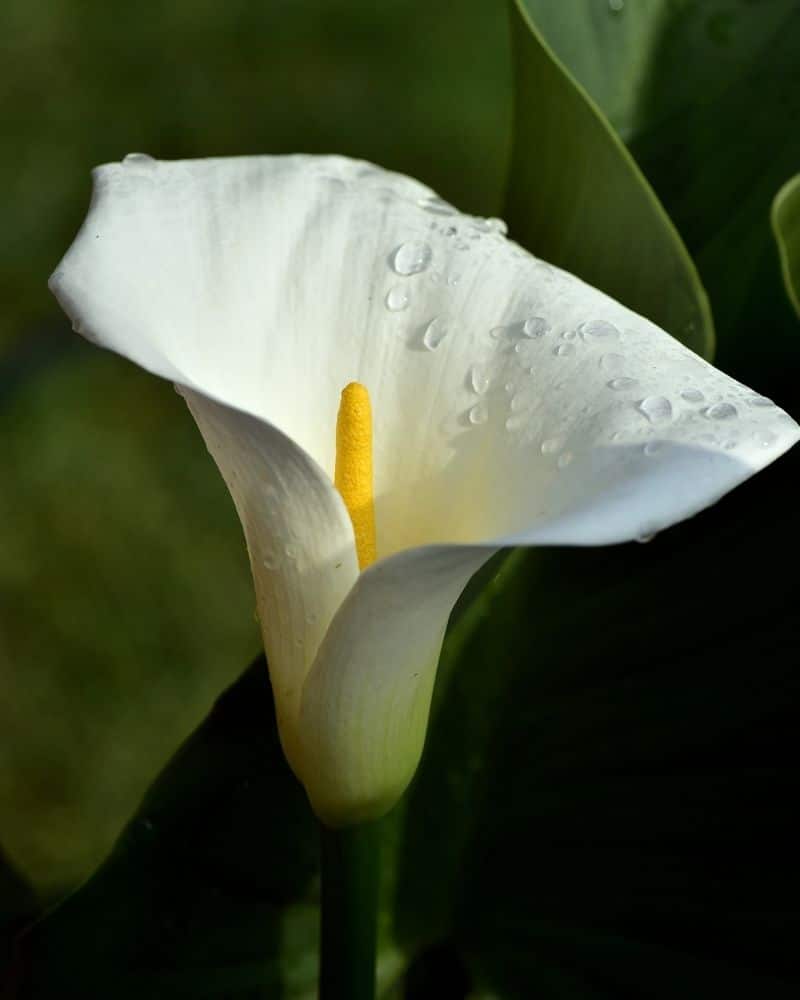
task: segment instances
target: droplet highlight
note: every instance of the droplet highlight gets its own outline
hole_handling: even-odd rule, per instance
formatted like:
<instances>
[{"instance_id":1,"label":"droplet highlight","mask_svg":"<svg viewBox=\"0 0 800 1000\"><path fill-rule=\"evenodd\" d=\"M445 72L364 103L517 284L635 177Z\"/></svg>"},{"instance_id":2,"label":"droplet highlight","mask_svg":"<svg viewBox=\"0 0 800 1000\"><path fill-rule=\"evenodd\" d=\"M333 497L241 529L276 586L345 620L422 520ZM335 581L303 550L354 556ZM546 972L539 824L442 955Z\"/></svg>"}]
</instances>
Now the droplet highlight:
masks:
<instances>
[{"instance_id":1,"label":"droplet highlight","mask_svg":"<svg viewBox=\"0 0 800 1000\"><path fill-rule=\"evenodd\" d=\"M617 377L607 382L607 387L615 391L627 390L636 388L639 384L638 380L628 377Z\"/></svg>"},{"instance_id":2,"label":"droplet highlight","mask_svg":"<svg viewBox=\"0 0 800 1000\"><path fill-rule=\"evenodd\" d=\"M392 260L392 266L396 273L402 276L408 276L425 271L431 262L433 255L430 245L423 241L413 239L402 244L395 250Z\"/></svg>"},{"instance_id":3,"label":"droplet highlight","mask_svg":"<svg viewBox=\"0 0 800 1000\"><path fill-rule=\"evenodd\" d=\"M486 423L488 416L488 408L486 402L482 400L472 406L468 414L470 423L474 425L480 425Z\"/></svg>"},{"instance_id":4,"label":"droplet highlight","mask_svg":"<svg viewBox=\"0 0 800 1000\"><path fill-rule=\"evenodd\" d=\"M430 351L436 350L446 337L449 331L446 319L441 316L436 316L428 323L423 336L423 344L426 349Z\"/></svg>"},{"instance_id":5,"label":"droplet highlight","mask_svg":"<svg viewBox=\"0 0 800 1000\"><path fill-rule=\"evenodd\" d=\"M406 289L396 286L389 290L385 298L385 303L388 310L395 312L404 310L408 307L410 300L410 296Z\"/></svg>"},{"instance_id":6,"label":"droplet highlight","mask_svg":"<svg viewBox=\"0 0 800 1000\"><path fill-rule=\"evenodd\" d=\"M651 396L643 399L637 405L637 409L652 423L662 423L671 420L673 412L670 400L663 396Z\"/></svg>"},{"instance_id":7,"label":"droplet highlight","mask_svg":"<svg viewBox=\"0 0 800 1000\"><path fill-rule=\"evenodd\" d=\"M729 420L735 418L738 414L736 407L732 404L725 402L720 402L708 407L703 414L709 419L716 420Z\"/></svg>"}]
</instances>

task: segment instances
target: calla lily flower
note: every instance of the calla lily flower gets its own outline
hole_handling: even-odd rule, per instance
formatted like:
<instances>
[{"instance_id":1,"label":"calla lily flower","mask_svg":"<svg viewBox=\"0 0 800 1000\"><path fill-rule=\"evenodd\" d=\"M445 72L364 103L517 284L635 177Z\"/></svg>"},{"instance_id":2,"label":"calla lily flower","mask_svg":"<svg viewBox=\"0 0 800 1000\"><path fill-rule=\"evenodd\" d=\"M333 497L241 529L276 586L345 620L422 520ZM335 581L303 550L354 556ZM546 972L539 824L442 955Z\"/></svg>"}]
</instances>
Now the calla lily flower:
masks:
<instances>
[{"instance_id":1,"label":"calla lily flower","mask_svg":"<svg viewBox=\"0 0 800 1000\"><path fill-rule=\"evenodd\" d=\"M165 162L134 154L94 170L94 192L87 220L49 283L79 333L173 383L184 397L230 490L246 537L283 748L319 816L333 827L376 817L391 807L409 783L422 751L437 663L449 613L468 580L492 554L504 546L603 545L641 539L697 513L787 450L799 438L799 426L773 403L721 373L650 322L577 278L530 255L506 237L503 222L462 215L419 181L344 157L303 155ZM348 467L337 476L337 413L342 447L369 479L349 484L367 507L347 499Z\"/></svg>"}]
</instances>

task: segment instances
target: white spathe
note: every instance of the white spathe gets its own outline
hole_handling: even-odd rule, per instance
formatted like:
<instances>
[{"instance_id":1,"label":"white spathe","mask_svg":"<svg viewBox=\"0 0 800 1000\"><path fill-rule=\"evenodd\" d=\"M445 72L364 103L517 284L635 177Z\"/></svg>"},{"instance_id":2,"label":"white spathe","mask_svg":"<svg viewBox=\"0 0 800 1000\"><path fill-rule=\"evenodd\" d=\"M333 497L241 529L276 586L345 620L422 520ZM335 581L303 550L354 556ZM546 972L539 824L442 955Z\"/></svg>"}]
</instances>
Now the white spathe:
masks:
<instances>
[{"instance_id":1,"label":"white spathe","mask_svg":"<svg viewBox=\"0 0 800 1000\"><path fill-rule=\"evenodd\" d=\"M578 279L531 256L504 236L501 223L459 214L419 181L341 157L286 156L163 162L137 154L94 171L94 194L87 220L51 280L51 287L81 334L177 384L230 490L246 535L283 745L317 812L330 824L344 824L381 814L400 796L419 762L442 637L453 605L470 576L500 547L512 544L609 544L649 535L696 513L787 450L800 433L790 416L706 363L648 321ZM353 379L367 386L373 402L378 561L360 576L349 515L333 484L336 415L341 389Z\"/></svg>"}]
</instances>

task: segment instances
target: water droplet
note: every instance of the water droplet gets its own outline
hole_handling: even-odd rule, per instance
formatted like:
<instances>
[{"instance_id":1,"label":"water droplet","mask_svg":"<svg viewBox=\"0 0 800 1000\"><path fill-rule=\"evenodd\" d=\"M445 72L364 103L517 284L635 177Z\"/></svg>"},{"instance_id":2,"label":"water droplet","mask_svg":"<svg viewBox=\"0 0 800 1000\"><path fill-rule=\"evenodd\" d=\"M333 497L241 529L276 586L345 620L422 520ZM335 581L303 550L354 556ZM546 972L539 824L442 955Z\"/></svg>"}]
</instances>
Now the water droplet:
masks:
<instances>
[{"instance_id":1,"label":"water droplet","mask_svg":"<svg viewBox=\"0 0 800 1000\"><path fill-rule=\"evenodd\" d=\"M406 309L409 305L410 297L407 291L403 288L399 286L395 286L389 290L385 298L385 303L388 310L393 311L401 311Z\"/></svg>"},{"instance_id":2,"label":"water droplet","mask_svg":"<svg viewBox=\"0 0 800 1000\"><path fill-rule=\"evenodd\" d=\"M266 552L262 559L262 564L266 570L273 570L276 568L278 561L274 553L270 552Z\"/></svg>"},{"instance_id":3,"label":"water droplet","mask_svg":"<svg viewBox=\"0 0 800 1000\"><path fill-rule=\"evenodd\" d=\"M654 531L644 531L635 538L637 543L641 544L645 544L651 542L655 538L656 532Z\"/></svg>"},{"instance_id":4,"label":"water droplet","mask_svg":"<svg viewBox=\"0 0 800 1000\"><path fill-rule=\"evenodd\" d=\"M750 406L761 408L775 407L776 405L772 400L764 396L758 395L749 398L748 402Z\"/></svg>"},{"instance_id":5,"label":"water droplet","mask_svg":"<svg viewBox=\"0 0 800 1000\"><path fill-rule=\"evenodd\" d=\"M635 388L639 385L638 380L627 377L618 377L611 380L607 383L607 387L616 391L626 390Z\"/></svg>"},{"instance_id":6,"label":"water droplet","mask_svg":"<svg viewBox=\"0 0 800 1000\"><path fill-rule=\"evenodd\" d=\"M492 231L501 235L506 235L508 231L508 227L506 223L503 219L496 217L491 217L486 220L487 227Z\"/></svg>"},{"instance_id":7,"label":"water droplet","mask_svg":"<svg viewBox=\"0 0 800 1000\"><path fill-rule=\"evenodd\" d=\"M517 393L512 398L509 405L512 412L518 412L526 408L528 400L522 393Z\"/></svg>"},{"instance_id":8,"label":"water droplet","mask_svg":"<svg viewBox=\"0 0 800 1000\"><path fill-rule=\"evenodd\" d=\"M144 153L134 152L126 155L122 161L125 166L152 166L156 164L156 160L151 156Z\"/></svg>"},{"instance_id":9,"label":"water droplet","mask_svg":"<svg viewBox=\"0 0 800 1000\"><path fill-rule=\"evenodd\" d=\"M504 388L506 393L510 394L514 392L514 384L511 382L506 382Z\"/></svg>"},{"instance_id":10,"label":"water droplet","mask_svg":"<svg viewBox=\"0 0 800 1000\"><path fill-rule=\"evenodd\" d=\"M295 547L291 545L287 545L284 550L286 556L289 560L293 560L297 557L297 552Z\"/></svg>"},{"instance_id":11,"label":"water droplet","mask_svg":"<svg viewBox=\"0 0 800 1000\"><path fill-rule=\"evenodd\" d=\"M423 336L423 344L427 350L431 351L436 350L448 334L449 330L447 322L443 316L437 316L430 321L427 326Z\"/></svg>"},{"instance_id":12,"label":"water droplet","mask_svg":"<svg viewBox=\"0 0 800 1000\"><path fill-rule=\"evenodd\" d=\"M575 330L567 330L562 333L562 339L566 341L574 341L577 335Z\"/></svg>"},{"instance_id":13,"label":"water droplet","mask_svg":"<svg viewBox=\"0 0 800 1000\"><path fill-rule=\"evenodd\" d=\"M490 382L489 376L477 365L473 365L470 371L470 383L475 393L481 395L488 390Z\"/></svg>"},{"instance_id":14,"label":"water droplet","mask_svg":"<svg viewBox=\"0 0 800 1000\"><path fill-rule=\"evenodd\" d=\"M562 442L556 438L551 438L543 441L540 447L541 454L552 454L560 450L562 446Z\"/></svg>"},{"instance_id":15,"label":"water droplet","mask_svg":"<svg viewBox=\"0 0 800 1000\"><path fill-rule=\"evenodd\" d=\"M572 453L568 451L563 451L559 456L557 460L557 465L560 470L564 468L571 463L574 457Z\"/></svg>"},{"instance_id":16,"label":"water droplet","mask_svg":"<svg viewBox=\"0 0 800 1000\"><path fill-rule=\"evenodd\" d=\"M453 274L448 277L447 284L450 286L456 286L459 282L461 278L461 274Z\"/></svg>"},{"instance_id":17,"label":"water droplet","mask_svg":"<svg viewBox=\"0 0 800 1000\"><path fill-rule=\"evenodd\" d=\"M624 9L625 4L625 0L608 0L608 5L609 11L613 14L617 14L621 13Z\"/></svg>"},{"instance_id":18,"label":"water droplet","mask_svg":"<svg viewBox=\"0 0 800 1000\"><path fill-rule=\"evenodd\" d=\"M637 404L637 409L652 423L658 423L667 421L672 418L672 404L666 397L660 396L653 396L651 397L646 397Z\"/></svg>"},{"instance_id":19,"label":"water droplet","mask_svg":"<svg viewBox=\"0 0 800 1000\"><path fill-rule=\"evenodd\" d=\"M704 401L705 397L703 393L700 390L692 388L688 388L681 391L680 396L686 401L692 403L699 403Z\"/></svg>"},{"instance_id":20,"label":"water droplet","mask_svg":"<svg viewBox=\"0 0 800 1000\"><path fill-rule=\"evenodd\" d=\"M617 327L607 321L601 320L591 320L582 324L580 328L581 335L585 338L610 339L615 339L619 337L620 333Z\"/></svg>"},{"instance_id":21,"label":"water droplet","mask_svg":"<svg viewBox=\"0 0 800 1000\"><path fill-rule=\"evenodd\" d=\"M447 216L456 214L456 209L442 199L437 196L427 196L418 200L417 204L426 211L433 214Z\"/></svg>"},{"instance_id":22,"label":"water droplet","mask_svg":"<svg viewBox=\"0 0 800 1000\"><path fill-rule=\"evenodd\" d=\"M433 255L431 247L423 241L417 240L411 240L400 245L394 252L392 263L395 272L403 276L407 276L422 272L430 265Z\"/></svg>"},{"instance_id":23,"label":"water droplet","mask_svg":"<svg viewBox=\"0 0 800 1000\"><path fill-rule=\"evenodd\" d=\"M777 440L777 435L766 429L755 432L756 441L762 448L770 448Z\"/></svg>"},{"instance_id":24,"label":"water droplet","mask_svg":"<svg viewBox=\"0 0 800 1000\"><path fill-rule=\"evenodd\" d=\"M559 345L554 349L553 353L558 356L567 356L573 353L575 349L573 345L568 343L564 343Z\"/></svg>"},{"instance_id":25,"label":"water droplet","mask_svg":"<svg viewBox=\"0 0 800 1000\"><path fill-rule=\"evenodd\" d=\"M505 426L508 431L514 431L519 430L525 426L528 420L528 415L525 411L511 415L505 420Z\"/></svg>"},{"instance_id":26,"label":"water droplet","mask_svg":"<svg viewBox=\"0 0 800 1000\"><path fill-rule=\"evenodd\" d=\"M484 424L488 418L488 409L485 401L481 401L472 406L469 412L469 420L474 425Z\"/></svg>"},{"instance_id":27,"label":"water droplet","mask_svg":"<svg viewBox=\"0 0 800 1000\"><path fill-rule=\"evenodd\" d=\"M663 448L663 442L657 441L652 441L647 443L643 447L643 453L647 456L652 456L658 454Z\"/></svg>"},{"instance_id":28,"label":"water droplet","mask_svg":"<svg viewBox=\"0 0 800 1000\"><path fill-rule=\"evenodd\" d=\"M317 616L312 612L308 612L305 617L305 620L307 624L311 625L315 624L317 620Z\"/></svg>"},{"instance_id":29,"label":"water droplet","mask_svg":"<svg viewBox=\"0 0 800 1000\"><path fill-rule=\"evenodd\" d=\"M622 354L616 353L606 353L600 359L599 366L603 371L611 373L621 370L626 363L626 359Z\"/></svg>"},{"instance_id":30,"label":"water droplet","mask_svg":"<svg viewBox=\"0 0 800 1000\"><path fill-rule=\"evenodd\" d=\"M737 417L737 410L732 404L725 402L720 402L706 408L704 414L708 419L717 420L727 420Z\"/></svg>"},{"instance_id":31,"label":"water droplet","mask_svg":"<svg viewBox=\"0 0 800 1000\"><path fill-rule=\"evenodd\" d=\"M546 335L549 329L549 325L545 319L541 317L534 316L526 319L523 325L522 331L525 336L529 338L540 338Z\"/></svg>"},{"instance_id":32,"label":"water droplet","mask_svg":"<svg viewBox=\"0 0 800 1000\"><path fill-rule=\"evenodd\" d=\"M490 329L489 333L491 338L496 340L500 340L504 338L507 332L507 328L503 326L497 326Z\"/></svg>"}]
</instances>

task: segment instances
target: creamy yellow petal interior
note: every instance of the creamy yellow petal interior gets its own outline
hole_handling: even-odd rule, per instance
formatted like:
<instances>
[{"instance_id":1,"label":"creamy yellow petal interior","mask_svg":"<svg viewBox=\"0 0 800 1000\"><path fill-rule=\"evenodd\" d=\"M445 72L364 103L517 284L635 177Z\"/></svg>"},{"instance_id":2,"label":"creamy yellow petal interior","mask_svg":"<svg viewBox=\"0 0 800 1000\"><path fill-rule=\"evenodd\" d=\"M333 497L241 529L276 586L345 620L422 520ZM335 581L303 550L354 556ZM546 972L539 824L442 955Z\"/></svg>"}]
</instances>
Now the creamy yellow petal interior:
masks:
<instances>
[{"instance_id":1,"label":"creamy yellow petal interior","mask_svg":"<svg viewBox=\"0 0 800 1000\"><path fill-rule=\"evenodd\" d=\"M359 565L363 570L376 560L376 540L373 489L372 423L370 396L365 386L357 382L351 382L343 389L337 418L336 437L335 486L343 498L352 522Z\"/></svg>"}]
</instances>

